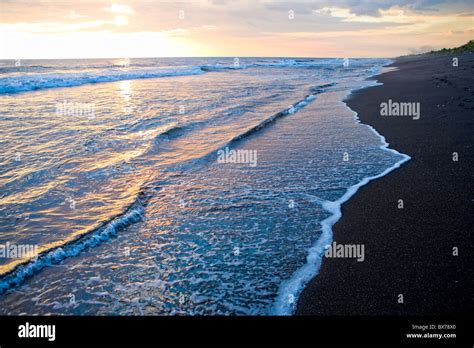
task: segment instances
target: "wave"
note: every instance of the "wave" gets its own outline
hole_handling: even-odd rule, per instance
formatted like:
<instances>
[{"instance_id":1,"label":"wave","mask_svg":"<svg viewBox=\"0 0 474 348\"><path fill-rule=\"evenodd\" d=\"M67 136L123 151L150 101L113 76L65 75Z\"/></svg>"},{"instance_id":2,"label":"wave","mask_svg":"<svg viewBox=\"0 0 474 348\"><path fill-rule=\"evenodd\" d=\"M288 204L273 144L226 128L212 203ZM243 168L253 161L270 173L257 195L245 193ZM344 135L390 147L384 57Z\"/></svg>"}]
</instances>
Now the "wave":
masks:
<instances>
[{"instance_id":1,"label":"wave","mask_svg":"<svg viewBox=\"0 0 474 348\"><path fill-rule=\"evenodd\" d=\"M283 110L269 117L258 124L250 128L246 131L236 136L229 141L228 145L238 141L268 126L273 123L280 118L294 113L316 99L316 95L325 92L327 88L332 87L336 85L335 81L334 83L330 83L316 86L311 88L312 94L307 95L305 98L289 106L288 109Z\"/></svg>"},{"instance_id":2,"label":"wave","mask_svg":"<svg viewBox=\"0 0 474 348\"><path fill-rule=\"evenodd\" d=\"M336 83L327 83L329 84L325 84L316 86L310 88L310 92L315 93L321 93L326 89L330 87L332 87L336 85Z\"/></svg>"},{"instance_id":3,"label":"wave","mask_svg":"<svg viewBox=\"0 0 474 348\"><path fill-rule=\"evenodd\" d=\"M185 127L181 126L173 126L156 135L154 141L156 143L158 143L164 140L169 140L183 134L185 130Z\"/></svg>"},{"instance_id":4,"label":"wave","mask_svg":"<svg viewBox=\"0 0 474 348\"><path fill-rule=\"evenodd\" d=\"M250 68L255 67L281 67L302 66L304 65L292 59L278 59L280 60L266 61L264 60L253 63L245 64L241 62L237 65L226 65L222 64L210 65L204 65L200 67L204 71L208 71L231 70L237 70Z\"/></svg>"},{"instance_id":5,"label":"wave","mask_svg":"<svg viewBox=\"0 0 474 348\"><path fill-rule=\"evenodd\" d=\"M224 70L239 70L248 67L248 65L243 66L239 65L222 65L218 64L216 65L208 65L200 66L200 68L201 70L206 72Z\"/></svg>"},{"instance_id":6,"label":"wave","mask_svg":"<svg viewBox=\"0 0 474 348\"><path fill-rule=\"evenodd\" d=\"M12 271L0 276L0 294L11 288L19 285L27 278L39 272L45 268L59 263L64 259L77 256L83 251L87 249L98 245L108 240L116 235L118 231L140 220L144 212L144 208L149 198L142 187L139 196L133 204L121 214L104 223L99 227L88 232L71 241L65 242L62 246L44 251L34 259L28 261L15 267ZM289 106L289 108L279 112L264 120L257 125L236 136L229 141L228 145L238 141L270 125L280 118L294 113L304 107L309 103L316 99L316 95L310 94L301 100ZM155 143L182 135L187 127L181 125L173 124L156 135L154 139ZM327 88L336 85L335 83L316 86L320 94ZM200 160L212 156L215 152L212 152Z\"/></svg>"},{"instance_id":7,"label":"wave","mask_svg":"<svg viewBox=\"0 0 474 348\"><path fill-rule=\"evenodd\" d=\"M281 59L276 61L268 62L264 61L251 64L251 66L256 67L283 67L302 66L301 62L299 62L293 59Z\"/></svg>"},{"instance_id":8,"label":"wave","mask_svg":"<svg viewBox=\"0 0 474 348\"><path fill-rule=\"evenodd\" d=\"M279 67L283 68L290 67L306 68L325 67L329 67L333 68L341 65L340 61L336 59L278 59L276 60L268 61L264 60L256 61L255 63L251 63L245 64L241 62L238 66L220 64L214 65L209 65L201 66L201 69L208 71L231 70L245 69L249 68L260 67L267 67L272 68Z\"/></svg>"},{"instance_id":9,"label":"wave","mask_svg":"<svg viewBox=\"0 0 474 348\"><path fill-rule=\"evenodd\" d=\"M316 95L310 94L301 100L291 105L286 109L276 113L260 122L256 125L251 127L242 133L235 136L219 148L228 147L265 128L271 125L279 119L286 116L293 114L316 99ZM198 170L210 162L214 161L217 149L209 152L204 156L187 161L174 168L175 171L185 171ZM335 86L336 83L317 86L320 87L318 93L322 93L326 91L325 87Z\"/></svg>"},{"instance_id":10,"label":"wave","mask_svg":"<svg viewBox=\"0 0 474 348\"><path fill-rule=\"evenodd\" d=\"M256 67L276 67L323 68L339 66L336 60L320 60L316 59L308 60L280 59L267 62L265 61L246 64L241 63L238 65L231 64L227 65L223 64L192 66L166 67L152 67L137 69L130 68L133 66L140 67L139 63L126 68L120 65L109 65L97 71L68 72L71 67L63 66L56 67L59 71L52 73L30 71L24 75L18 75L0 78L0 94L10 94L55 88L74 87L86 84L90 84L121 81L125 80L166 77L179 76L196 75L211 72L238 70ZM100 69L100 66L84 66L83 69ZM35 67L24 66L25 69L31 69Z\"/></svg>"},{"instance_id":11,"label":"wave","mask_svg":"<svg viewBox=\"0 0 474 348\"><path fill-rule=\"evenodd\" d=\"M0 276L0 295L11 288L19 285L26 279L36 274L45 268L58 264L62 261L67 258L78 256L82 251L96 246L112 238L121 230L136 222L140 221L144 213L144 208L149 197L145 195L144 191L140 191L139 196L134 203L129 206L123 213L102 224L101 226L86 233L73 240L65 242L62 246L53 248L42 252L34 258L19 265L9 272Z\"/></svg>"},{"instance_id":12,"label":"wave","mask_svg":"<svg viewBox=\"0 0 474 348\"><path fill-rule=\"evenodd\" d=\"M0 67L0 73L21 72L29 72L42 71L53 70L58 71L81 70L88 70L107 69L131 67L150 67L150 64L130 64L127 66L123 64L111 64L105 65L73 65L65 66L59 65L30 65L10 66Z\"/></svg>"},{"instance_id":13,"label":"wave","mask_svg":"<svg viewBox=\"0 0 474 348\"><path fill-rule=\"evenodd\" d=\"M289 106L289 108L279 112L269 117L258 124L252 127L243 133L240 134L231 139L229 143L230 144L240 140L264 128L273 123L278 119L285 116L292 114L303 107L316 98L315 95L310 94L306 96L303 100Z\"/></svg>"},{"instance_id":14,"label":"wave","mask_svg":"<svg viewBox=\"0 0 474 348\"><path fill-rule=\"evenodd\" d=\"M0 78L0 94L8 94L46 89L53 88L70 87L96 83L111 82L126 80L137 79L165 77L178 76L195 75L204 73L204 71L198 67L183 67L181 68L164 68L150 69L128 70L119 70L113 69L104 71L100 73L94 72L70 73L38 74L34 74L11 77Z\"/></svg>"},{"instance_id":15,"label":"wave","mask_svg":"<svg viewBox=\"0 0 474 348\"><path fill-rule=\"evenodd\" d=\"M145 196L145 190L142 188L139 196L133 204L121 214L115 217L98 227L86 233L71 241L65 242L62 246L44 251L35 258L17 266L11 271L0 276L0 294L12 287L17 286L22 283L25 279L39 272L46 267L60 263L64 259L77 256L84 250L98 245L108 240L116 235L118 231L140 220L144 212L144 207L149 197ZM234 143L268 126L273 123L279 118L292 114L304 107L309 103L316 99L316 95L310 94L301 100L289 106L290 107L273 115L247 130L231 139L228 144ZM156 134L154 140L154 144L159 143L182 135L188 127L176 124L173 124ZM318 93L322 93L327 88L337 84L331 83L317 86ZM213 155L214 151L200 159L204 159Z\"/></svg>"}]
</instances>

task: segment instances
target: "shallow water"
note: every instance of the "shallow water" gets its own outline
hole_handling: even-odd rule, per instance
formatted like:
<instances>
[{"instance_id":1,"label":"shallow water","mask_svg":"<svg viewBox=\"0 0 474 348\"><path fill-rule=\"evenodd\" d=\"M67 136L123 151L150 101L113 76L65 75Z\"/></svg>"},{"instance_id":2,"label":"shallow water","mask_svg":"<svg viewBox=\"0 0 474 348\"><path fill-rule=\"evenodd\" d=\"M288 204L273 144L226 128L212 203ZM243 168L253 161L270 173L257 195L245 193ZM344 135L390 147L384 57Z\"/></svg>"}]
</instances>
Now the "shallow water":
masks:
<instances>
[{"instance_id":1,"label":"shallow water","mask_svg":"<svg viewBox=\"0 0 474 348\"><path fill-rule=\"evenodd\" d=\"M305 264L309 249L321 234L321 221L330 215L321 203L339 199L348 189L366 177L379 174L399 161L400 155L380 149L381 139L366 126L356 123L352 113L342 101L351 90L370 85L364 79L387 62L383 60L352 60L348 68L338 59L299 60L240 59L238 67L231 58L169 60L165 59L131 60L129 67L120 67L120 61L25 62L26 66L13 68L1 62L0 137L3 150L0 160L0 243L33 244L44 253L27 266L16 266L25 259L0 258L0 272L14 271L0 280L5 293L0 298L1 314L268 314L283 283ZM254 163L219 163L217 150L245 150L256 155ZM93 113L62 112L61 106L92 107Z\"/></svg>"}]
</instances>

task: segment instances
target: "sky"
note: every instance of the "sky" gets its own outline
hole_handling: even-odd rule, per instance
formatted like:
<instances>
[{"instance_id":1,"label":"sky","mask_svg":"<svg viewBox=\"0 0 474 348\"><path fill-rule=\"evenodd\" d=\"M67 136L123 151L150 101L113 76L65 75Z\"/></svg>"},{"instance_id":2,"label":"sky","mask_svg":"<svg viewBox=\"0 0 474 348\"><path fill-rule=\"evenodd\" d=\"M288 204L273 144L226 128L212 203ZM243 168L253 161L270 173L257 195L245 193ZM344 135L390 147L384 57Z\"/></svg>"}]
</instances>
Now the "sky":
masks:
<instances>
[{"instance_id":1,"label":"sky","mask_svg":"<svg viewBox=\"0 0 474 348\"><path fill-rule=\"evenodd\" d=\"M0 59L87 58L184 57L218 56L237 57L392 57L447 47L456 47L474 38L474 0L398 0L294 0L290 1L266 0L191 0L183 1L161 0L0 0Z\"/></svg>"}]
</instances>

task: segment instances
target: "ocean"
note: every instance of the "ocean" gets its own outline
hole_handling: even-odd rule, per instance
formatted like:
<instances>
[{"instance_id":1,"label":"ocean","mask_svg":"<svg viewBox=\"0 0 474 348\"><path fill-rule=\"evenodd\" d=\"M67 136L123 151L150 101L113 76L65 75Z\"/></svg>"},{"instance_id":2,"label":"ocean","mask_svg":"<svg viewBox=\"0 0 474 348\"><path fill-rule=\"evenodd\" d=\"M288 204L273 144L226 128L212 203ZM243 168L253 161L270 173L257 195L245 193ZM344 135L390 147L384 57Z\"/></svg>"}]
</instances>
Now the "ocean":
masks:
<instances>
[{"instance_id":1,"label":"ocean","mask_svg":"<svg viewBox=\"0 0 474 348\"><path fill-rule=\"evenodd\" d=\"M352 91L377 84L368 79L390 62L385 59L237 58L149 58L137 59L45 60L0 61L0 247L0 314L129 315L291 315L304 284L317 274L325 246L332 242L331 226L341 217L340 206L364 184L393 170L410 157L387 148L387 143L373 128L359 123L356 114L343 103ZM27 247L34 248L35 254L20 254Z\"/></svg>"}]
</instances>

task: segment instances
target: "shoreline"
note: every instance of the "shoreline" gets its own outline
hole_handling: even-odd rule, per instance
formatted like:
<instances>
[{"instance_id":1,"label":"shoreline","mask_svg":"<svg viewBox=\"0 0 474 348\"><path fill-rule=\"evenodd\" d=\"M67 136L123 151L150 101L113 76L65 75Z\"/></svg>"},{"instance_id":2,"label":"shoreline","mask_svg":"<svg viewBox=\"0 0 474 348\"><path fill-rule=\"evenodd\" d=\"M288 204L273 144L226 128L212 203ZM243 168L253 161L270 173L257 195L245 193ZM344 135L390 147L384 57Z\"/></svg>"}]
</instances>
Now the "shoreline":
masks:
<instances>
[{"instance_id":1,"label":"shoreline","mask_svg":"<svg viewBox=\"0 0 474 348\"><path fill-rule=\"evenodd\" d=\"M462 305L468 298L467 285L459 279L468 274L468 257L452 256L448 266L437 268L448 268L455 276L451 285L453 297L436 288L440 283L449 282L449 276L434 278L422 285L427 293L438 291L434 299L426 301L422 292L414 284L423 270L423 256L432 265L438 265L429 249L421 248L424 252L418 253L417 248L403 251L405 240L392 245L385 243L391 236L384 236L383 231L391 230L387 222L399 217L396 197L387 198L383 192L392 191L399 186L390 179L395 176L402 185L399 194L402 198L405 193L416 192L416 187L410 187L411 178L402 170L409 165L417 172L418 154L412 143L406 140L405 130L419 132L418 125L430 124L427 130L442 130L444 125L437 125L431 117L433 106L429 103L430 91L440 86L433 85L432 73L440 74L454 55L428 55L398 58L387 67L396 68L372 77L368 80L378 80L380 84L354 91L344 102L354 113L357 121L366 125L382 138L383 148L405 154L415 160L409 161L406 157L379 175L366 179L350 188L344 196L355 186L355 190L346 200L342 200L341 217L333 214L329 219L337 218L332 230L333 240L341 244L364 244L368 250L367 261L359 264L353 259L324 259L318 273L304 288L298 299L295 315L373 315L408 314L450 314L464 311ZM420 101L425 117L422 122L404 118L380 118L380 102L389 99L404 101ZM469 221L464 221L464 228L458 228L456 242L448 245L449 237L445 238L444 257L449 257L448 248L455 244L467 249ZM473 66L473 59L471 54L459 54L466 62L465 67L452 68L452 79L458 82L463 70ZM419 228L424 226L417 223L416 215L410 214L407 206L403 211L408 212L406 220L399 222L409 230L414 226ZM469 124L469 110L456 103L449 111L455 114L462 113L461 121ZM421 273L403 271L411 259L416 259L415 267ZM457 91L446 91L440 97L452 100ZM468 158L468 152L463 150L467 169L473 157ZM468 79L461 84L464 92L473 81ZM397 263L403 264L397 272L390 272ZM370 229L364 227L366 220L373 220ZM402 303L398 303L399 295L409 297ZM412 80L414 68L418 69L418 76ZM468 138L464 137L463 144L469 148ZM396 259L397 254L405 254L405 259ZM455 135L459 125L450 128ZM420 300L420 307L416 308L415 298ZM384 278L389 278L389 284L384 284ZM468 170L459 172L466 177ZM422 277L430 279L427 271ZM439 301L446 296L450 300ZM448 80L441 76L438 81ZM457 205L468 203L462 200ZM372 180L383 176L383 180ZM399 127L393 130L393 123ZM432 140L428 133L425 138ZM366 214L374 210L376 214ZM432 214L426 213L429 220ZM403 305L409 301L411 306ZM420 91L428 92L419 95ZM391 172L397 168L396 174ZM435 192L437 187L431 187Z\"/></svg>"},{"instance_id":2,"label":"shoreline","mask_svg":"<svg viewBox=\"0 0 474 348\"><path fill-rule=\"evenodd\" d=\"M396 154L402 156L400 160L380 173L372 176L366 177L357 183L349 187L341 197L335 201L322 201L321 205L331 215L327 218L321 221L321 235L318 239L309 249L307 258L308 262L295 272L290 279L281 284L278 296L270 313L277 315L290 315L295 314L295 307L287 300L292 296L298 300L308 281L318 276L321 266L324 253L325 247L333 242L333 233L332 228L342 217L342 206L354 196L358 192L360 188L366 185L372 181L387 175L391 172L401 167L406 162L412 158L391 148L385 137L378 132L375 128L367 124L362 123L357 112L351 109L347 104L353 93L364 89L383 85L376 80L374 85L359 88L352 90L342 102L347 109L352 113L354 122L368 127L374 134L380 138L381 144L379 148ZM381 67L382 72L370 76L365 80L375 80L377 76L390 71L397 71L393 68L386 68L395 62L391 59L391 63L386 66Z\"/></svg>"}]
</instances>

